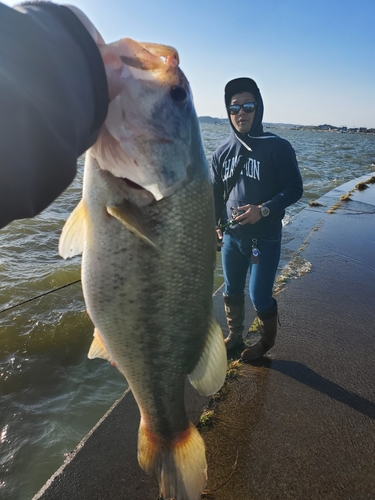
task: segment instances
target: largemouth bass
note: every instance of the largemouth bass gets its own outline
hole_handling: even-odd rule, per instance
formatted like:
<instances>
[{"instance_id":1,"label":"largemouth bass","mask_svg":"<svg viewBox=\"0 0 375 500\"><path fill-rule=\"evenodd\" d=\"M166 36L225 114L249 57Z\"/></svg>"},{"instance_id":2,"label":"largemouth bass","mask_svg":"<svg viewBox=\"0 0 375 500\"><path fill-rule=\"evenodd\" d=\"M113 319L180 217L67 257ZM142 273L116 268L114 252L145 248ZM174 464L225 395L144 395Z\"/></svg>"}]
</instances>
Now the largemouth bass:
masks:
<instances>
[{"instance_id":1,"label":"largemouth bass","mask_svg":"<svg viewBox=\"0 0 375 500\"><path fill-rule=\"evenodd\" d=\"M202 395L209 395L219 390L225 380L227 361L222 332L213 315L212 304L213 274L216 251L212 190L198 122L188 82L180 69L177 52L173 48L124 39L108 47L107 55L118 75L120 92L111 104L106 122L97 142L86 154L82 200L66 223L61 236L59 250L62 257L67 258L82 252L82 285L88 312L95 326L93 342L89 352L89 358L100 357L112 362L126 378L138 404L141 416L138 440L138 459L142 468L157 478L163 497L178 500L199 500L206 484L206 463L204 443L199 433L187 417L184 402L185 376Z\"/></svg>"}]
</instances>

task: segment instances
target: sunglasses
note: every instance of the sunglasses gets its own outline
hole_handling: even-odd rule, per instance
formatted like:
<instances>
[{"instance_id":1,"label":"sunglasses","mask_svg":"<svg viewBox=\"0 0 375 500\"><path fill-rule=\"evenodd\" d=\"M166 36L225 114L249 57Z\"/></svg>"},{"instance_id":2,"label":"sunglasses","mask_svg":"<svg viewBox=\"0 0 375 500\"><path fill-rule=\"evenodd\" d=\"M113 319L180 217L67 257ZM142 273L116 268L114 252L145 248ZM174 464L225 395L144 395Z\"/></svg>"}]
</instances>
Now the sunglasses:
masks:
<instances>
[{"instance_id":1,"label":"sunglasses","mask_svg":"<svg viewBox=\"0 0 375 500\"><path fill-rule=\"evenodd\" d=\"M237 115L240 111L241 107L245 113L250 113L254 112L255 109L257 104L256 102L248 102L241 105L239 104L235 104L229 105L227 109L231 115Z\"/></svg>"}]
</instances>

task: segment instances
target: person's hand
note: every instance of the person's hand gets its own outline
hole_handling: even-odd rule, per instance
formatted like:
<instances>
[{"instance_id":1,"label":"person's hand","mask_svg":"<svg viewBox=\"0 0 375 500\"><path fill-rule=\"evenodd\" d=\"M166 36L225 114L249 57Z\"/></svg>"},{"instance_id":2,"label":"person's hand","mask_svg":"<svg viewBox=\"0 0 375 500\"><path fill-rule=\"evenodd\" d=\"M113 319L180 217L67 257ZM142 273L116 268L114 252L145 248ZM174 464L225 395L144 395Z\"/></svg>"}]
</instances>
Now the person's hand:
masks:
<instances>
[{"instance_id":1,"label":"person's hand","mask_svg":"<svg viewBox=\"0 0 375 500\"><path fill-rule=\"evenodd\" d=\"M258 222L262 217L260 210L260 206L259 206L248 204L248 205L237 207L237 209L244 212L244 213L241 214L235 217L234 222L235 222L241 225L250 224L254 224Z\"/></svg>"},{"instance_id":2,"label":"person's hand","mask_svg":"<svg viewBox=\"0 0 375 500\"><path fill-rule=\"evenodd\" d=\"M221 229L216 229L217 239L217 247L220 248L224 245L222 241L223 237L223 234Z\"/></svg>"},{"instance_id":3,"label":"person's hand","mask_svg":"<svg viewBox=\"0 0 375 500\"><path fill-rule=\"evenodd\" d=\"M108 45L104 44L98 44L99 50L102 56L107 77L109 99L111 101L121 92L123 84L121 80L121 75L123 64L119 58Z\"/></svg>"}]
</instances>

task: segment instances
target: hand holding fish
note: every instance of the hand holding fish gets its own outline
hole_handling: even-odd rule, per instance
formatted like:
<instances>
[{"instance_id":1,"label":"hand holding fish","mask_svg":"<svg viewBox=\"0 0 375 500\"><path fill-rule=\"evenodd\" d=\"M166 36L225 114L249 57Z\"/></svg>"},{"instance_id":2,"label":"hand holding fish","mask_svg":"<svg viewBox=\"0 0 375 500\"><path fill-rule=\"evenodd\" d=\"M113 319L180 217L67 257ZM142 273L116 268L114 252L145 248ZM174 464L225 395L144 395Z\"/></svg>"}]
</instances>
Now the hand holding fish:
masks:
<instances>
[{"instance_id":1,"label":"hand holding fish","mask_svg":"<svg viewBox=\"0 0 375 500\"><path fill-rule=\"evenodd\" d=\"M2 166L0 180L0 228L15 218L32 217L48 206L69 184L75 176L77 158L86 151L82 200L67 221L60 240L59 253L65 258L82 253L82 285L88 312L95 326L89 358L102 358L114 364L126 378L138 404L141 416L138 444L139 462L143 469L157 478L164 498L178 500L199 500L207 482L204 440L185 414L184 391L186 377L201 394L210 395L219 390L226 376L227 360L222 332L213 314L212 298L215 245L213 198L207 162L189 84L179 65L178 52L171 47L126 39L107 45L89 19L78 8L45 2L18 5L12 9L0 3L0 46L9 47L2 62L2 74L17 75L18 86L13 84L13 78L0 79L1 124L5 122L0 139ZM28 63L32 52L39 54L32 66ZM194 236L187 252L186 234Z\"/></svg>"}]
</instances>

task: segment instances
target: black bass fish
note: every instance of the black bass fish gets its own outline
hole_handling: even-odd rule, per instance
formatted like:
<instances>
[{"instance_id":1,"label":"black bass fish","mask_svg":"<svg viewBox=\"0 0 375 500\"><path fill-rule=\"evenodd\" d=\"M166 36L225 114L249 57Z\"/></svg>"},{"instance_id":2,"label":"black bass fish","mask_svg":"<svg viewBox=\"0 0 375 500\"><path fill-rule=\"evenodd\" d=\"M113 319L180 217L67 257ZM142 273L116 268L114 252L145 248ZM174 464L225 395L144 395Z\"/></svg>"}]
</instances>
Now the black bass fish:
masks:
<instances>
[{"instance_id":1,"label":"black bass fish","mask_svg":"<svg viewBox=\"0 0 375 500\"><path fill-rule=\"evenodd\" d=\"M142 468L157 478L163 497L178 500L199 500L207 479L204 441L187 416L184 404L184 387L186 376L201 394L210 395L219 390L225 380L227 361L222 332L213 315L212 298L216 243L212 189L198 122L189 85L179 66L178 55L174 48L159 45L138 43L128 38L107 46L107 56L118 75L121 92L111 103L107 119L97 142L86 154L82 200L66 222L61 236L59 250L62 257L67 258L82 252L82 285L88 312L95 326L94 339L89 352L89 358L101 357L113 363L126 378L140 409L141 418L138 441L138 459Z\"/></svg>"}]
</instances>

